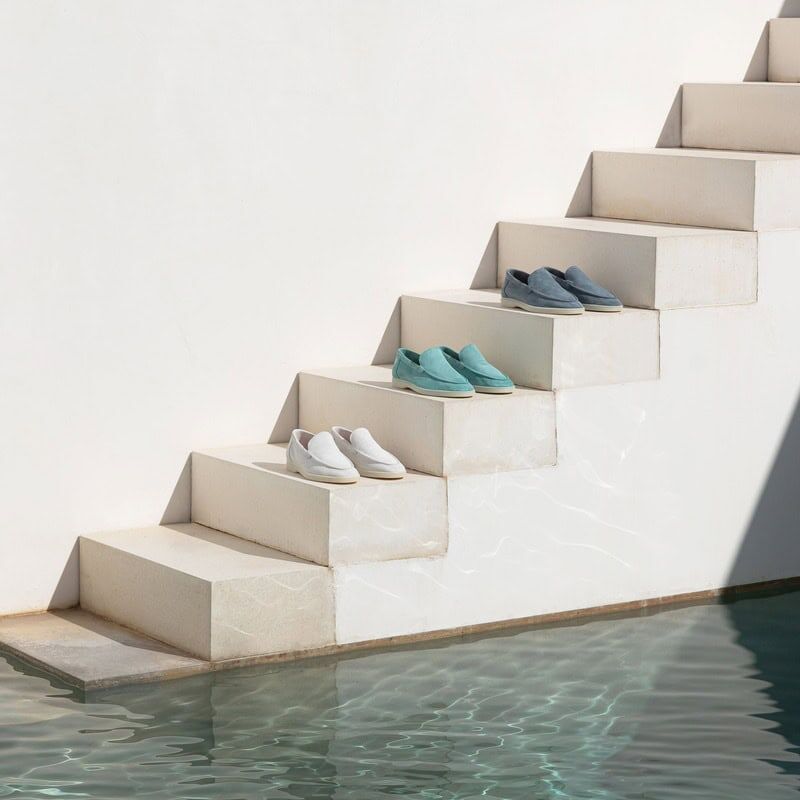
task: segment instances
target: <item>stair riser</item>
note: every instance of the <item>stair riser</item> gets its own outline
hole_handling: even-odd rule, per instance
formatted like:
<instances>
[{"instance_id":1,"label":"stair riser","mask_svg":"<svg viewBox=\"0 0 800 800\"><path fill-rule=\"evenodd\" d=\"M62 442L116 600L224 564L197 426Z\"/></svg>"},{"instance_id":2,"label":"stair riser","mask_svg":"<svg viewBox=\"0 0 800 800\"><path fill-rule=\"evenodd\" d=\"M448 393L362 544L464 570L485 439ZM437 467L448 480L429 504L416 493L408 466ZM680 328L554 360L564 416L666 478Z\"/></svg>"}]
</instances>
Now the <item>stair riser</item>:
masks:
<instances>
[{"instance_id":1,"label":"stair riser","mask_svg":"<svg viewBox=\"0 0 800 800\"><path fill-rule=\"evenodd\" d=\"M786 153L800 153L800 85L788 84L744 83L740 84L688 84L683 86L682 125L682 143L684 147Z\"/></svg>"},{"instance_id":2,"label":"stair riser","mask_svg":"<svg viewBox=\"0 0 800 800\"><path fill-rule=\"evenodd\" d=\"M757 234L742 232L716 232L703 236L695 234L683 236L666 235L662 237L579 229L524 223L500 223L498 245L498 286L509 267L531 271L544 265L563 269L577 263L602 285L612 290L626 306L653 309L667 309L753 303L756 299L757 281Z\"/></svg>"},{"instance_id":3,"label":"stair riser","mask_svg":"<svg viewBox=\"0 0 800 800\"><path fill-rule=\"evenodd\" d=\"M192 517L193 521L323 565L441 555L447 548L447 509L446 486L443 480L410 476L400 481L363 480L357 485L331 488L287 475L253 468L219 457L196 453L192 456Z\"/></svg>"},{"instance_id":4,"label":"stair riser","mask_svg":"<svg viewBox=\"0 0 800 800\"><path fill-rule=\"evenodd\" d=\"M800 82L800 19L795 18L771 19L769 28L768 80L772 82L781 82L796 83Z\"/></svg>"},{"instance_id":5,"label":"stair riser","mask_svg":"<svg viewBox=\"0 0 800 800\"><path fill-rule=\"evenodd\" d=\"M593 157L593 216L750 231L800 227L800 158L769 160L730 158L631 152L596 152Z\"/></svg>"},{"instance_id":6,"label":"stair riser","mask_svg":"<svg viewBox=\"0 0 800 800\"><path fill-rule=\"evenodd\" d=\"M81 605L84 609L168 643L204 660L221 660L262 654L303 650L332 644L334 639L334 606L330 571L325 568L213 582L207 581L82 536L80 546Z\"/></svg>"}]
</instances>

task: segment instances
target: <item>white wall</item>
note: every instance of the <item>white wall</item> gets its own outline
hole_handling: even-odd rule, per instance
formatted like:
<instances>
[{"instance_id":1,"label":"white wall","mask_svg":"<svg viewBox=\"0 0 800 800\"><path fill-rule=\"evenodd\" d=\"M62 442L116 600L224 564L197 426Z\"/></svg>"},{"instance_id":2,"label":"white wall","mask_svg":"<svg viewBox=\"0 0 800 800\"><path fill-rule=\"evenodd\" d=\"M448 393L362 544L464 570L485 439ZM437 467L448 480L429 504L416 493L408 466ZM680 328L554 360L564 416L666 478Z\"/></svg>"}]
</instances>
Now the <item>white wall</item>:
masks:
<instances>
[{"instance_id":1,"label":"white wall","mask_svg":"<svg viewBox=\"0 0 800 800\"><path fill-rule=\"evenodd\" d=\"M780 11L780 0L679 0L659 4L637 0L396 0L317 2L162 2L5 0L0 6L0 560L0 614L74 603L78 597L74 539L83 531L130 526L185 514L186 495L170 498L192 447L246 443L269 437L299 368L371 361L400 292L470 284L497 219L564 214L591 148L654 144L681 81L742 79L766 19ZM282 425L291 425L291 402Z\"/></svg>"}]
</instances>

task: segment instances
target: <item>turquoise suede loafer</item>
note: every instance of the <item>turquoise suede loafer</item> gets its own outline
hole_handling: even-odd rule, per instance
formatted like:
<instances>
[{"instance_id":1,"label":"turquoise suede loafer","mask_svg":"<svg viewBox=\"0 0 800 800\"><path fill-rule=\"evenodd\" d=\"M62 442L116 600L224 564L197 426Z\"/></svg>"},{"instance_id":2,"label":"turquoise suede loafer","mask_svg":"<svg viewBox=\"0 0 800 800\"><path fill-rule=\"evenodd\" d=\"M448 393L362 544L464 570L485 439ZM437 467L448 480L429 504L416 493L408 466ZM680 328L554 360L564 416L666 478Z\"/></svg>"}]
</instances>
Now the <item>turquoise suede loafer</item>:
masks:
<instances>
[{"instance_id":1,"label":"turquoise suede loafer","mask_svg":"<svg viewBox=\"0 0 800 800\"><path fill-rule=\"evenodd\" d=\"M395 388L411 390L421 394L439 397L472 397L475 391L471 383L451 366L440 348L434 347L426 350L420 354L405 348L398 349L392 371L392 384Z\"/></svg>"},{"instance_id":2,"label":"turquoise suede loafer","mask_svg":"<svg viewBox=\"0 0 800 800\"><path fill-rule=\"evenodd\" d=\"M496 394L507 394L513 392L514 385L510 378L489 363L474 344L469 344L459 352L444 346L440 348L449 364L473 386L476 392Z\"/></svg>"}]
</instances>

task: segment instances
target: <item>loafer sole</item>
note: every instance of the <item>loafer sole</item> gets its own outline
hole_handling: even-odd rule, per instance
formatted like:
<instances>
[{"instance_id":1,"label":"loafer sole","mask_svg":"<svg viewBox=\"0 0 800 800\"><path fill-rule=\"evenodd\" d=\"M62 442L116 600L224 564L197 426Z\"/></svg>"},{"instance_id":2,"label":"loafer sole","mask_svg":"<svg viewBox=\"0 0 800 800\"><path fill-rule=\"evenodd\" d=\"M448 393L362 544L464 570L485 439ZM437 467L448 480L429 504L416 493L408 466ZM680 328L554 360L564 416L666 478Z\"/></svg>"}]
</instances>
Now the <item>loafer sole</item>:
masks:
<instances>
[{"instance_id":1,"label":"loafer sole","mask_svg":"<svg viewBox=\"0 0 800 800\"><path fill-rule=\"evenodd\" d=\"M474 396L474 391L454 391L427 389L419 387L409 382L397 378L393 378L392 383L393 387L399 389L408 389L422 395L450 398L466 398Z\"/></svg>"},{"instance_id":2,"label":"loafer sole","mask_svg":"<svg viewBox=\"0 0 800 800\"><path fill-rule=\"evenodd\" d=\"M586 310L596 312L622 312L622 306L608 306L591 304L587 304L583 306Z\"/></svg>"},{"instance_id":3,"label":"loafer sole","mask_svg":"<svg viewBox=\"0 0 800 800\"><path fill-rule=\"evenodd\" d=\"M406 473L393 474L385 473L362 471L360 473L362 477L377 479L390 480L398 480L404 478L406 475Z\"/></svg>"},{"instance_id":4,"label":"loafer sole","mask_svg":"<svg viewBox=\"0 0 800 800\"><path fill-rule=\"evenodd\" d=\"M502 306L509 308L518 308L533 313L569 315L576 315L584 313L584 307L575 308L540 307L527 304L510 298L502 297L501 302Z\"/></svg>"},{"instance_id":5,"label":"loafer sole","mask_svg":"<svg viewBox=\"0 0 800 800\"><path fill-rule=\"evenodd\" d=\"M514 392L514 387L483 387L475 386L475 391L480 393L493 394L510 394Z\"/></svg>"},{"instance_id":6,"label":"loafer sole","mask_svg":"<svg viewBox=\"0 0 800 800\"><path fill-rule=\"evenodd\" d=\"M315 475L287 465L287 470L290 472L295 473L306 479L311 481L335 484L350 484L358 482L358 477L348 477L326 476Z\"/></svg>"}]
</instances>

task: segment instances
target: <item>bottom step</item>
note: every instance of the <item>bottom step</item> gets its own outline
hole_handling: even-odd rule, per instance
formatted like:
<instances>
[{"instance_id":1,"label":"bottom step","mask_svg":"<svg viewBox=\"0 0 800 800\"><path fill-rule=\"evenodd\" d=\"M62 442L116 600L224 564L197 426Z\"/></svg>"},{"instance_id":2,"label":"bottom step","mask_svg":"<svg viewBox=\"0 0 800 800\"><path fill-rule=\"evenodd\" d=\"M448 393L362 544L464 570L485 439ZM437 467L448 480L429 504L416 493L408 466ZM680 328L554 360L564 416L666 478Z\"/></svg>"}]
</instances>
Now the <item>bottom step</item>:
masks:
<instances>
[{"instance_id":1,"label":"bottom step","mask_svg":"<svg viewBox=\"0 0 800 800\"><path fill-rule=\"evenodd\" d=\"M80 543L80 586L82 608L159 639L200 658L211 661L291 651L296 652L331 645L334 641L334 610L332 580L329 569L197 524L178 524L82 536Z\"/></svg>"},{"instance_id":2,"label":"bottom step","mask_svg":"<svg viewBox=\"0 0 800 800\"><path fill-rule=\"evenodd\" d=\"M0 652L6 652L54 675L62 681L86 691L134 683L159 681L207 672L212 665L182 653L164 644L79 609L71 609L10 617L0 619Z\"/></svg>"}]
</instances>

